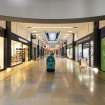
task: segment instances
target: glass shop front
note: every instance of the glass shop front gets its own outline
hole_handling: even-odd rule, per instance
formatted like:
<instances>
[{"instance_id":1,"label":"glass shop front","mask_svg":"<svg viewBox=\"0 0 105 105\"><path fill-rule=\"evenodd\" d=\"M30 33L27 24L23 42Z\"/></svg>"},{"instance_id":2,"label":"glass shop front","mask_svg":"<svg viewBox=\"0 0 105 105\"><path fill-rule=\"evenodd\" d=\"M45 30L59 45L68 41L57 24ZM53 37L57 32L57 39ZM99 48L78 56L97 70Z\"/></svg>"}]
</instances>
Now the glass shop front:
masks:
<instances>
[{"instance_id":1,"label":"glass shop front","mask_svg":"<svg viewBox=\"0 0 105 105\"><path fill-rule=\"evenodd\" d=\"M28 46L23 44L23 46L22 51L23 49L23 55L22 53L23 57L23 61L25 62L28 61L28 57L29 59L28 54Z\"/></svg>"},{"instance_id":2,"label":"glass shop front","mask_svg":"<svg viewBox=\"0 0 105 105\"><path fill-rule=\"evenodd\" d=\"M80 61L82 58L82 44L78 44L76 47L76 61Z\"/></svg>"},{"instance_id":3,"label":"glass shop front","mask_svg":"<svg viewBox=\"0 0 105 105\"><path fill-rule=\"evenodd\" d=\"M11 43L11 66L12 66L22 63L22 43L15 41L12 40Z\"/></svg>"},{"instance_id":4,"label":"glass shop front","mask_svg":"<svg viewBox=\"0 0 105 105\"><path fill-rule=\"evenodd\" d=\"M18 65L16 64L21 64L23 62L28 61L28 46L23 44L20 42L12 40L11 43L11 66Z\"/></svg>"},{"instance_id":5,"label":"glass shop front","mask_svg":"<svg viewBox=\"0 0 105 105\"><path fill-rule=\"evenodd\" d=\"M71 59L72 59L72 55L74 54L72 54L73 50L72 52L73 49L71 48L73 47L67 49L67 57Z\"/></svg>"},{"instance_id":6,"label":"glass shop front","mask_svg":"<svg viewBox=\"0 0 105 105\"><path fill-rule=\"evenodd\" d=\"M88 42L83 44L83 58L85 58L87 62L87 64L91 66L92 68L93 64L93 57L94 47L93 43L94 44L92 40Z\"/></svg>"},{"instance_id":7,"label":"glass shop front","mask_svg":"<svg viewBox=\"0 0 105 105\"><path fill-rule=\"evenodd\" d=\"M4 38L2 37L0 37L0 70L3 69L4 69Z\"/></svg>"},{"instance_id":8,"label":"glass shop front","mask_svg":"<svg viewBox=\"0 0 105 105\"><path fill-rule=\"evenodd\" d=\"M93 65L93 58L94 48L94 44L93 40L89 40L91 41L84 42L79 44L77 44L76 49L76 61L80 61L81 59L85 59L88 65L92 67Z\"/></svg>"}]
</instances>

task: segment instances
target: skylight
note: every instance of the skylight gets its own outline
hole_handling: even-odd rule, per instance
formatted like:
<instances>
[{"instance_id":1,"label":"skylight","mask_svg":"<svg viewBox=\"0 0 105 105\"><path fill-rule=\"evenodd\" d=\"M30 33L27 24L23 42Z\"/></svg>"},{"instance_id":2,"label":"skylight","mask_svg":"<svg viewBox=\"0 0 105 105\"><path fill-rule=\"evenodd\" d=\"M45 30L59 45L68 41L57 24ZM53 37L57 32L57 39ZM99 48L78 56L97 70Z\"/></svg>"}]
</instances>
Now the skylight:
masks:
<instances>
[{"instance_id":1,"label":"skylight","mask_svg":"<svg viewBox=\"0 0 105 105\"><path fill-rule=\"evenodd\" d=\"M59 33L57 32L49 32L45 33L47 37L48 41L57 41L58 39Z\"/></svg>"}]
</instances>

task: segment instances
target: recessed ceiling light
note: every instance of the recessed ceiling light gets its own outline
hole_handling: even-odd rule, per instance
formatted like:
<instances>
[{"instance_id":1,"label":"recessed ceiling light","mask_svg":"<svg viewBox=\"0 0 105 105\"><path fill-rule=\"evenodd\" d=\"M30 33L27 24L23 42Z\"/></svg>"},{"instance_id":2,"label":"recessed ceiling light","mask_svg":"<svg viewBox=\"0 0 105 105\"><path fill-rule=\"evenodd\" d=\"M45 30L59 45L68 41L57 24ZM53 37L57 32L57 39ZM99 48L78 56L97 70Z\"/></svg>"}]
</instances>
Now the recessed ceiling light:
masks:
<instances>
[{"instance_id":1,"label":"recessed ceiling light","mask_svg":"<svg viewBox=\"0 0 105 105\"><path fill-rule=\"evenodd\" d=\"M62 27L57 26L59 27L52 26L48 26L50 27L29 27L27 28L39 29L39 28L46 29L52 29L50 28L57 29L55 28L59 29L63 29L68 28L68 29L73 28L75 27L70 27L66 26L68 27L62 26L64 27L60 26Z\"/></svg>"},{"instance_id":2,"label":"recessed ceiling light","mask_svg":"<svg viewBox=\"0 0 105 105\"><path fill-rule=\"evenodd\" d=\"M37 31L32 31L32 33L37 33Z\"/></svg>"},{"instance_id":3,"label":"recessed ceiling light","mask_svg":"<svg viewBox=\"0 0 105 105\"><path fill-rule=\"evenodd\" d=\"M64 36L64 38L67 38L67 36Z\"/></svg>"},{"instance_id":4,"label":"recessed ceiling light","mask_svg":"<svg viewBox=\"0 0 105 105\"><path fill-rule=\"evenodd\" d=\"M65 34L65 36L69 36L71 34Z\"/></svg>"},{"instance_id":5,"label":"recessed ceiling light","mask_svg":"<svg viewBox=\"0 0 105 105\"><path fill-rule=\"evenodd\" d=\"M67 32L72 33L74 31L69 31Z\"/></svg>"}]
</instances>

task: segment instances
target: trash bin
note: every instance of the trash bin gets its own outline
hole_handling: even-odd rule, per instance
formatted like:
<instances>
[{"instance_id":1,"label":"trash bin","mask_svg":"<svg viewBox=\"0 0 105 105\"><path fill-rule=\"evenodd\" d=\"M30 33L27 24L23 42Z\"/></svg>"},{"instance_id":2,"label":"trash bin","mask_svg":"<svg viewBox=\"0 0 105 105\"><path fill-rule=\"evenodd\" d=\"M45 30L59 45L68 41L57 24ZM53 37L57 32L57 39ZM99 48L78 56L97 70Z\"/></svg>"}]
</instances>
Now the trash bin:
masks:
<instances>
[{"instance_id":1,"label":"trash bin","mask_svg":"<svg viewBox=\"0 0 105 105\"><path fill-rule=\"evenodd\" d=\"M52 53L49 57L48 55L47 62L47 72L55 72L55 59L53 54Z\"/></svg>"}]
</instances>

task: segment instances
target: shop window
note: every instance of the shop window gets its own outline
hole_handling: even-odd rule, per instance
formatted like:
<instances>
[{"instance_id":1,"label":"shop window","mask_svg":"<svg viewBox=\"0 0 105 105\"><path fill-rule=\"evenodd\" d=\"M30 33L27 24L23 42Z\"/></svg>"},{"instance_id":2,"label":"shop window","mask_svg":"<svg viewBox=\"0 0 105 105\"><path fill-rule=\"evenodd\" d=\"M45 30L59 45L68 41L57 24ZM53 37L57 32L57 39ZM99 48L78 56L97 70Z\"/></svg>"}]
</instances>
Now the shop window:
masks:
<instances>
[{"instance_id":1,"label":"shop window","mask_svg":"<svg viewBox=\"0 0 105 105\"><path fill-rule=\"evenodd\" d=\"M22 63L22 43L15 41L11 41L11 64L12 66L15 65Z\"/></svg>"},{"instance_id":2,"label":"shop window","mask_svg":"<svg viewBox=\"0 0 105 105\"><path fill-rule=\"evenodd\" d=\"M85 43L83 46L83 58L86 59L88 66L89 64L89 43Z\"/></svg>"},{"instance_id":3,"label":"shop window","mask_svg":"<svg viewBox=\"0 0 105 105\"><path fill-rule=\"evenodd\" d=\"M28 61L28 46L27 45L23 45L23 61Z\"/></svg>"},{"instance_id":4,"label":"shop window","mask_svg":"<svg viewBox=\"0 0 105 105\"><path fill-rule=\"evenodd\" d=\"M72 58L72 48L68 48L70 49L67 49L67 58L68 56L71 60Z\"/></svg>"},{"instance_id":5,"label":"shop window","mask_svg":"<svg viewBox=\"0 0 105 105\"><path fill-rule=\"evenodd\" d=\"M4 38L2 37L0 37L0 69L4 69Z\"/></svg>"},{"instance_id":6,"label":"shop window","mask_svg":"<svg viewBox=\"0 0 105 105\"><path fill-rule=\"evenodd\" d=\"M105 70L105 38L101 39L101 68L104 72Z\"/></svg>"},{"instance_id":7,"label":"shop window","mask_svg":"<svg viewBox=\"0 0 105 105\"><path fill-rule=\"evenodd\" d=\"M76 50L76 61L80 61L82 57L82 44L78 44L80 45L77 45Z\"/></svg>"}]
</instances>

